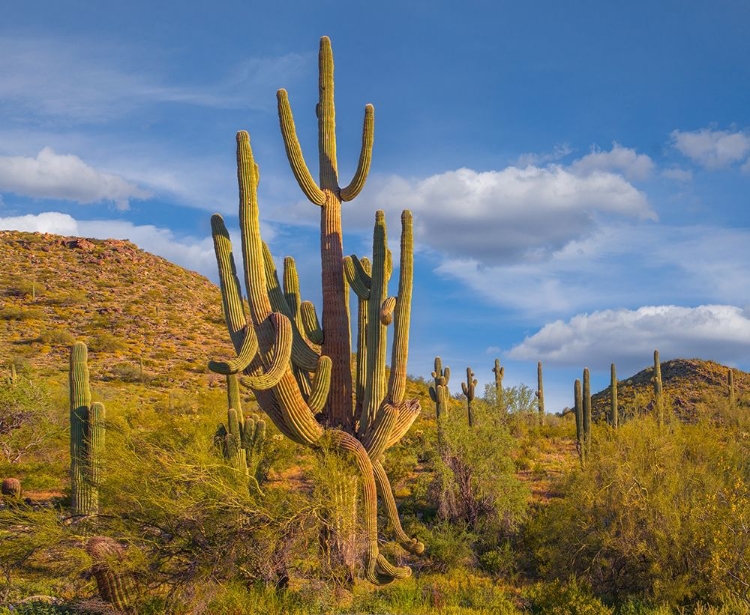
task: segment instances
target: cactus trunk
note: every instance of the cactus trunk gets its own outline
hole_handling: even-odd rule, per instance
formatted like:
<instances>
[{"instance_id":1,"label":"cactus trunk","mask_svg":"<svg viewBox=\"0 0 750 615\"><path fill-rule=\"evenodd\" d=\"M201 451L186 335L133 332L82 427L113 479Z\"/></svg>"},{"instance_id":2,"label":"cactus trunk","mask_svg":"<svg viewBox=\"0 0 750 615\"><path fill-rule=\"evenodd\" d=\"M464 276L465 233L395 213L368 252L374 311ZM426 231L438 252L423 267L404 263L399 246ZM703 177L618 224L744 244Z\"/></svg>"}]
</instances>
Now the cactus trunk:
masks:
<instances>
[{"instance_id":1,"label":"cactus trunk","mask_svg":"<svg viewBox=\"0 0 750 615\"><path fill-rule=\"evenodd\" d=\"M538 388L536 392L536 395L538 399L538 404L539 424L544 425L545 408L544 405L543 377L542 368L542 363L538 362L537 368L538 384Z\"/></svg>"},{"instance_id":2,"label":"cactus trunk","mask_svg":"<svg viewBox=\"0 0 750 615\"><path fill-rule=\"evenodd\" d=\"M611 376L610 393L611 397L610 414L610 424L614 429L618 429L619 417L617 392L617 384L616 367L613 362L611 365Z\"/></svg>"},{"instance_id":3,"label":"cactus trunk","mask_svg":"<svg viewBox=\"0 0 750 615\"><path fill-rule=\"evenodd\" d=\"M653 384L654 394L655 412L659 427L664 426L664 405L662 381L659 354L658 350L654 350L654 367Z\"/></svg>"},{"instance_id":4,"label":"cactus trunk","mask_svg":"<svg viewBox=\"0 0 750 615\"><path fill-rule=\"evenodd\" d=\"M591 411L592 405L591 401L590 380L589 368L585 368L583 372L583 439L585 455L585 459L589 457L591 448Z\"/></svg>"}]
</instances>

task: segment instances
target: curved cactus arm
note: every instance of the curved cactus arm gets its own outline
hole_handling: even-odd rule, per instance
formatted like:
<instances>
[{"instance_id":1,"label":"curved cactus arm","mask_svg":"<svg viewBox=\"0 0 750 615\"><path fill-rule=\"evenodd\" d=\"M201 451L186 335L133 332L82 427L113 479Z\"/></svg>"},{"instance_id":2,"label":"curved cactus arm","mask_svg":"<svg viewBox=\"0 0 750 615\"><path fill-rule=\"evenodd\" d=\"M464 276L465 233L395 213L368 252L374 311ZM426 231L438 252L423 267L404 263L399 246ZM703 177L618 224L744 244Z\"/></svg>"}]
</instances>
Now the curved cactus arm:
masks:
<instances>
[{"instance_id":1,"label":"curved cactus arm","mask_svg":"<svg viewBox=\"0 0 750 615\"><path fill-rule=\"evenodd\" d=\"M395 297L387 297L383 302L381 306L380 315L380 320L382 325L389 326L393 321L393 315L396 308L397 300Z\"/></svg>"},{"instance_id":2,"label":"curved cactus arm","mask_svg":"<svg viewBox=\"0 0 750 615\"><path fill-rule=\"evenodd\" d=\"M220 361L209 361L209 370L222 375L231 375L239 373L247 368L258 353L258 341L256 335L251 327L245 327L246 332L240 349L238 355L235 359L226 362Z\"/></svg>"},{"instance_id":3,"label":"curved cactus arm","mask_svg":"<svg viewBox=\"0 0 750 615\"><path fill-rule=\"evenodd\" d=\"M325 203L325 194L318 186L312 176L305 162L297 135L292 112L287 93L285 89L280 89L277 93L278 109L281 131L288 159L295 177L304 194L312 203L321 206Z\"/></svg>"},{"instance_id":4,"label":"curved cactus arm","mask_svg":"<svg viewBox=\"0 0 750 615\"><path fill-rule=\"evenodd\" d=\"M313 414L317 414L323 410L329 393L332 363L330 358L326 356L322 356L319 361L318 368L313 379L311 391L308 401L308 406Z\"/></svg>"},{"instance_id":5,"label":"curved cactus arm","mask_svg":"<svg viewBox=\"0 0 750 615\"><path fill-rule=\"evenodd\" d=\"M301 305L301 318L305 334L310 342L317 345L322 345L324 340L324 334L320 325L318 317L313 303L305 300Z\"/></svg>"},{"instance_id":6,"label":"curved cactus arm","mask_svg":"<svg viewBox=\"0 0 750 615\"><path fill-rule=\"evenodd\" d=\"M410 211L406 210L401 215L402 229L400 247L400 262L398 299L396 305L394 319L394 333L392 346L391 367L388 386L388 397L393 404L400 404L405 397L410 323L413 283L413 231L412 216Z\"/></svg>"},{"instance_id":7,"label":"curved cactus arm","mask_svg":"<svg viewBox=\"0 0 750 615\"><path fill-rule=\"evenodd\" d=\"M438 400L438 395L434 385L430 385L429 390L430 399L434 402L436 403Z\"/></svg>"},{"instance_id":8,"label":"curved cactus arm","mask_svg":"<svg viewBox=\"0 0 750 615\"><path fill-rule=\"evenodd\" d=\"M283 276L283 291L286 302L290 309L296 326L300 332L304 330L301 318L301 295L297 270L295 260L290 256L284 257Z\"/></svg>"},{"instance_id":9,"label":"curved cactus arm","mask_svg":"<svg viewBox=\"0 0 750 615\"><path fill-rule=\"evenodd\" d=\"M387 475L381 462L379 460L373 462L373 469L377 488L381 498L385 504L388 520L400 545L409 552L415 554L419 554L423 553L426 546L415 538L409 537L402 528L392 489Z\"/></svg>"},{"instance_id":10,"label":"curved cactus arm","mask_svg":"<svg viewBox=\"0 0 750 615\"><path fill-rule=\"evenodd\" d=\"M365 533L367 542L365 553L365 575L367 579L374 583L405 577L411 575L411 570L407 567L397 568L386 561L379 553L377 533L377 493L372 462L361 443L351 435L339 430L329 430L331 443L334 447L352 455L362 477Z\"/></svg>"},{"instance_id":11,"label":"curved cactus arm","mask_svg":"<svg viewBox=\"0 0 750 615\"><path fill-rule=\"evenodd\" d=\"M390 436L397 422L399 415L399 410L395 407L386 403L379 411L375 420L368 431L362 439L363 446L372 460L378 460L384 452L390 439Z\"/></svg>"},{"instance_id":12,"label":"curved cactus arm","mask_svg":"<svg viewBox=\"0 0 750 615\"><path fill-rule=\"evenodd\" d=\"M214 214L211 219L212 235L219 273L220 286L224 313L231 340L237 353L243 343L247 321L242 303L240 284L232 251L231 241L223 219L219 214Z\"/></svg>"},{"instance_id":13,"label":"curved cactus arm","mask_svg":"<svg viewBox=\"0 0 750 615\"><path fill-rule=\"evenodd\" d=\"M369 275L366 274L364 268L356 255L351 255L344 258L344 272L348 283L359 299L364 300L368 300L370 296L370 282Z\"/></svg>"},{"instance_id":14,"label":"curved cactus arm","mask_svg":"<svg viewBox=\"0 0 750 615\"><path fill-rule=\"evenodd\" d=\"M398 405L399 412L397 420L390 434L389 440L386 446L386 450L400 441L410 428L418 416L421 410L420 404L417 399L405 401Z\"/></svg>"},{"instance_id":15,"label":"curved cactus arm","mask_svg":"<svg viewBox=\"0 0 750 615\"><path fill-rule=\"evenodd\" d=\"M292 321L292 337L293 341L292 352L292 360L295 366L307 371L312 371L316 369L319 355L315 350L311 348L297 326L293 310L289 305L282 290L273 258L267 244L263 241L262 246L268 297L273 310L282 314Z\"/></svg>"},{"instance_id":16,"label":"curved cactus arm","mask_svg":"<svg viewBox=\"0 0 750 615\"><path fill-rule=\"evenodd\" d=\"M365 107L365 112L363 124L362 145L357 169L353 178L349 185L342 189L340 193L340 197L342 201L351 201L360 193L365 184L370 168L372 157L372 151L374 139L374 106L368 103Z\"/></svg>"},{"instance_id":17,"label":"curved cactus arm","mask_svg":"<svg viewBox=\"0 0 750 615\"><path fill-rule=\"evenodd\" d=\"M244 385L254 390L267 390L277 385L288 368L292 350L292 325L288 318L274 311L269 317L276 332L276 341L268 355L268 369L263 373L244 376L241 380Z\"/></svg>"}]
</instances>

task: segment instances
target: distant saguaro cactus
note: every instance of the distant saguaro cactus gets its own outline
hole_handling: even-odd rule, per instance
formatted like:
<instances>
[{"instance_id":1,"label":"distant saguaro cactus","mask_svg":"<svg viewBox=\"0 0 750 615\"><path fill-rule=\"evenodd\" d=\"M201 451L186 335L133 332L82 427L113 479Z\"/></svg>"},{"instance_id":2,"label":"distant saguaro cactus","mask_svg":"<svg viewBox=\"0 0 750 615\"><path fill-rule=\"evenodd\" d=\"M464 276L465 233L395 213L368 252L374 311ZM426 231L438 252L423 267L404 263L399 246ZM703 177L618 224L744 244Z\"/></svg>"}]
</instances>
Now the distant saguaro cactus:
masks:
<instances>
[{"instance_id":1,"label":"distant saguaro cactus","mask_svg":"<svg viewBox=\"0 0 750 615\"><path fill-rule=\"evenodd\" d=\"M495 359L493 370L495 382L496 402L497 408L502 416L507 415L507 409L505 403L503 384L504 372L504 367L501 367L499 359Z\"/></svg>"},{"instance_id":2,"label":"distant saguaro cactus","mask_svg":"<svg viewBox=\"0 0 750 615\"><path fill-rule=\"evenodd\" d=\"M734 382L733 369L729 368L727 374L728 393L729 403L730 408L734 408L736 403L736 397L735 386Z\"/></svg>"},{"instance_id":3,"label":"distant saguaro cactus","mask_svg":"<svg viewBox=\"0 0 750 615\"><path fill-rule=\"evenodd\" d=\"M89 515L98 513L99 506L98 489L101 477L105 433L104 429L105 411L104 405L98 402L92 404L87 359L87 346L82 342L77 342L71 347L69 376L70 402L71 511L73 515Z\"/></svg>"},{"instance_id":4,"label":"distant saguaro cactus","mask_svg":"<svg viewBox=\"0 0 750 615\"><path fill-rule=\"evenodd\" d=\"M658 350L654 350L654 368L653 383L655 407L655 411L659 427L662 427L664 423L664 405L662 381L660 362Z\"/></svg>"},{"instance_id":5,"label":"distant saguaro cactus","mask_svg":"<svg viewBox=\"0 0 750 615\"><path fill-rule=\"evenodd\" d=\"M544 404L543 375L542 372L542 363L538 361L537 368L538 384L538 388L536 392L536 396L538 400L538 404L539 424L542 425L544 424L545 409Z\"/></svg>"},{"instance_id":6,"label":"distant saguaro cactus","mask_svg":"<svg viewBox=\"0 0 750 615\"><path fill-rule=\"evenodd\" d=\"M591 415L592 405L590 385L590 373L588 368L584 368L583 373L583 427L585 458L589 457L591 449Z\"/></svg>"},{"instance_id":7,"label":"distant saguaro cactus","mask_svg":"<svg viewBox=\"0 0 750 615\"><path fill-rule=\"evenodd\" d=\"M610 424L614 429L618 428L619 419L618 404L618 397L616 369L615 363L611 363L611 377L610 392L611 396L610 415Z\"/></svg>"},{"instance_id":8,"label":"distant saguaro cactus","mask_svg":"<svg viewBox=\"0 0 750 615\"><path fill-rule=\"evenodd\" d=\"M475 397L475 387L478 381L474 378L474 374L469 366L465 372L467 373L467 381L461 383L463 394L466 396L467 402L468 423L471 428L474 424L474 419L472 406L472 402Z\"/></svg>"},{"instance_id":9,"label":"distant saguaro cactus","mask_svg":"<svg viewBox=\"0 0 750 615\"><path fill-rule=\"evenodd\" d=\"M576 426L576 446L582 466L585 464L585 447L584 430L583 426L584 422L583 417L583 397L582 393L581 380L576 379L574 385L574 407Z\"/></svg>"},{"instance_id":10,"label":"distant saguaro cactus","mask_svg":"<svg viewBox=\"0 0 750 615\"><path fill-rule=\"evenodd\" d=\"M429 393L432 400L436 405L436 417L438 432L438 442L442 442L443 421L447 417L449 393L448 385L450 377L450 367L443 368L441 358L436 356L434 363L434 370L431 374L435 383L429 386Z\"/></svg>"}]
</instances>

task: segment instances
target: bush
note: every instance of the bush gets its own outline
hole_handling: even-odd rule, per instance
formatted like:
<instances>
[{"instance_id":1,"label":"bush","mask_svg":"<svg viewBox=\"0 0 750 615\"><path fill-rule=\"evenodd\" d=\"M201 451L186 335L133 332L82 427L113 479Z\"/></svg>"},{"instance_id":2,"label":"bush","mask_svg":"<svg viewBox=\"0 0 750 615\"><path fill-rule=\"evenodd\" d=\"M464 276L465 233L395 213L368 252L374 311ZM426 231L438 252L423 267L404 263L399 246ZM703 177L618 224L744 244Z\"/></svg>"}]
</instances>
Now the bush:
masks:
<instances>
[{"instance_id":1,"label":"bush","mask_svg":"<svg viewBox=\"0 0 750 615\"><path fill-rule=\"evenodd\" d=\"M68 330L62 329L53 329L44 331L40 334L38 341L45 344L52 345L71 345L75 342L75 338Z\"/></svg>"},{"instance_id":2,"label":"bush","mask_svg":"<svg viewBox=\"0 0 750 615\"><path fill-rule=\"evenodd\" d=\"M723 596L741 597L746 590L750 553L750 441L740 433L703 424L689 425L674 424L660 430L651 418L631 420L618 430L595 430L591 457L584 470L573 471L562 486L564 498L552 502L528 527L527 536L536 555L540 572L553 579L561 572L572 573L589 583L598 595L621 601L631 596L672 605L721 600Z\"/></svg>"}]
</instances>

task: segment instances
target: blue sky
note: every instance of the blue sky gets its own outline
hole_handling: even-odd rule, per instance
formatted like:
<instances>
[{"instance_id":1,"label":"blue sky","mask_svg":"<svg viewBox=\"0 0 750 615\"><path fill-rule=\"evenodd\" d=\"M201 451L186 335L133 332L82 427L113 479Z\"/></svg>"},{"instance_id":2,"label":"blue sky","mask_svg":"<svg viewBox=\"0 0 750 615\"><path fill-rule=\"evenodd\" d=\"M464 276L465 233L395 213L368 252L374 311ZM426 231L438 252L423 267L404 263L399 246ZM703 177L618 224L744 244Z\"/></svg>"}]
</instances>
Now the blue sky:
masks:
<instances>
[{"instance_id":1,"label":"blue sky","mask_svg":"<svg viewBox=\"0 0 750 615\"><path fill-rule=\"evenodd\" d=\"M655 347L663 358L699 357L750 370L750 37L750 4L741 1L605 2L332 2L25 2L9 3L0 28L0 227L125 239L216 280L208 218L217 210L236 226L235 131L248 129L261 170L260 196L265 237L277 257L296 256L306 299L320 299L316 208L302 197L287 163L276 117L276 89L288 89L303 150L316 175L317 52L320 35L331 36L335 58L339 165L344 185L356 167L364 103L375 104L375 145L371 175L361 196L344 206L345 251L366 254L375 209L385 209L396 239L400 209L413 210L417 235L415 306L409 373L428 377L436 354L454 369L453 391L468 364L483 384L491 381L495 356L506 366L506 384L536 384L536 361L544 362L547 408L554 411L570 404L573 379L590 366L596 390L607 385L613 360L622 379L648 365Z\"/></svg>"}]
</instances>

